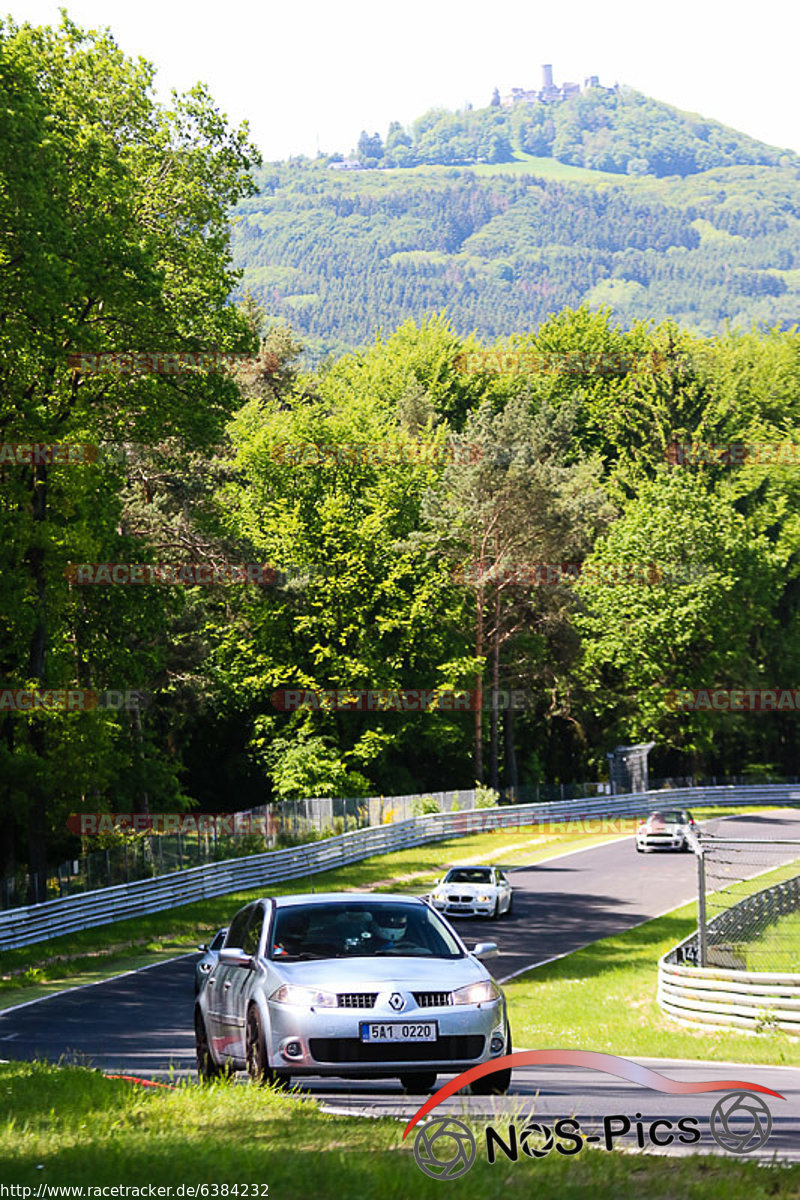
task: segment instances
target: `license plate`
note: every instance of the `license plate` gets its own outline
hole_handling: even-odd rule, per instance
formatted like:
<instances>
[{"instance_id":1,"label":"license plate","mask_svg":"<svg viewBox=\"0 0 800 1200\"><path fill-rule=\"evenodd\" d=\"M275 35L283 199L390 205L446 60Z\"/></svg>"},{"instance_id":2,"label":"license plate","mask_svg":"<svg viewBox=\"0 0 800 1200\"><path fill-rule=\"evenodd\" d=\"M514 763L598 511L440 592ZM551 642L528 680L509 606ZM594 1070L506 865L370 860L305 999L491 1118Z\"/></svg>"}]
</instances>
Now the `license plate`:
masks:
<instances>
[{"instance_id":1,"label":"license plate","mask_svg":"<svg viewBox=\"0 0 800 1200\"><path fill-rule=\"evenodd\" d=\"M361 1041L373 1043L380 1042L384 1043L407 1042L433 1042L437 1040L438 1034L437 1022L433 1021L423 1022L389 1023L365 1022L361 1023Z\"/></svg>"}]
</instances>

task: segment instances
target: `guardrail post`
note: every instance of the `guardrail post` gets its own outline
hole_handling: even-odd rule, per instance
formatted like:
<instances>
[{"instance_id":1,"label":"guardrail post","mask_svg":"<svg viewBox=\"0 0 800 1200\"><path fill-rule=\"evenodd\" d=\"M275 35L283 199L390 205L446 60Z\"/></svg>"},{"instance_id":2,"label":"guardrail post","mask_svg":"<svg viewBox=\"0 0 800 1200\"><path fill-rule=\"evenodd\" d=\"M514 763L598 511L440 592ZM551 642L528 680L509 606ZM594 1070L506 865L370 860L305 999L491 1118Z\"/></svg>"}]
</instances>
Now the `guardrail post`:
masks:
<instances>
[{"instance_id":1,"label":"guardrail post","mask_svg":"<svg viewBox=\"0 0 800 1200\"><path fill-rule=\"evenodd\" d=\"M707 967L707 935L706 912L706 885L704 856L702 846L697 853L698 905L698 937L699 967Z\"/></svg>"}]
</instances>

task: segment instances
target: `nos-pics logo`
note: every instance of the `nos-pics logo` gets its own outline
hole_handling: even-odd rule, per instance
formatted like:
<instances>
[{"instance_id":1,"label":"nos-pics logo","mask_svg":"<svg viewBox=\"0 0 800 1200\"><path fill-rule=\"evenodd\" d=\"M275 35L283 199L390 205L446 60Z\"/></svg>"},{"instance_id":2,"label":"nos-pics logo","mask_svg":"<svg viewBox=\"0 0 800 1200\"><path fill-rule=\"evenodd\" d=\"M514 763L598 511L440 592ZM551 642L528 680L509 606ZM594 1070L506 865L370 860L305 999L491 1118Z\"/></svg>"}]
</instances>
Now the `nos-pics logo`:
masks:
<instances>
[{"instance_id":1,"label":"nos-pics logo","mask_svg":"<svg viewBox=\"0 0 800 1200\"><path fill-rule=\"evenodd\" d=\"M595 1051L520 1051L464 1071L429 1098L407 1125L403 1138L439 1104L479 1077L518 1065L570 1065L599 1070L667 1094L684 1095L722 1091L728 1093L716 1102L709 1117L709 1130L714 1141L726 1152L741 1155L757 1151L770 1137L772 1122L771 1112L759 1092L784 1099L781 1094L757 1084L734 1080L681 1083L628 1060ZM645 1122L638 1111L633 1118L620 1113L603 1117L602 1132L585 1133L575 1118L560 1118L547 1122L528 1120L520 1126L513 1122L502 1133L489 1124L484 1131L487 1162L518 1161L521 1154L529 1158L542 1158L553 1152L566 1156L574 1155L590 1143L611 1151L616 1140L633 1131L638 1147L663 1147L677 1143L689 1146L701 1140L698 1117L660 1118ZM418 1128L413 1151L419 1167L432 1178L454 1180L465 1174L472 1166L479 1152L476 1137L464 1122L449 1116L437 1116Z\"/></svg>"}]
</instances>

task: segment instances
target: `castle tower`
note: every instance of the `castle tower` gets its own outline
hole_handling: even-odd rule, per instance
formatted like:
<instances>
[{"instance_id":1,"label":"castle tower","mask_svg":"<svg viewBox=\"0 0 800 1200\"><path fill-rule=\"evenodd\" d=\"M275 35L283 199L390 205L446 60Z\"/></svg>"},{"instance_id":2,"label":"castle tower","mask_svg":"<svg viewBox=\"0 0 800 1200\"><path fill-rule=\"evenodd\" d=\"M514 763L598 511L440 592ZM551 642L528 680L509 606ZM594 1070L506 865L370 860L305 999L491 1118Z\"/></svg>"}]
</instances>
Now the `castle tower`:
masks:
<instances>
[{"instance_id":1,"label":"castle tower","mask_svg":"<svg viewBox=\"0 0 800 1200\"><path fill-rule=\"evenodd\" d=\"M550 90L553 86L553 81L552 64L542 64L543 78L543 90Z\"/></svg>"}]
</instances>

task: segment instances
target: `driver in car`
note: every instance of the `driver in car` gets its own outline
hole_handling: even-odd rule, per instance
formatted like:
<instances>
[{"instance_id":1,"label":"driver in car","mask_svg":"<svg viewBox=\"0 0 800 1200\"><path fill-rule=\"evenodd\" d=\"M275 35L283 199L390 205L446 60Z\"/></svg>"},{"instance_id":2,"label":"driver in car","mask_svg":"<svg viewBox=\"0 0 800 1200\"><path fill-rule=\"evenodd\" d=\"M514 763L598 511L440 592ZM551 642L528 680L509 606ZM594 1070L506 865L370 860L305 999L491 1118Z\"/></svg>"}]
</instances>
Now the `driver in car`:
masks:
<instances>
[{"instance_id":1,"label":"driver in car","mask_svg":"<svg viewBox=\"0 0 800 1200\"><path fill-rule=\"evenodd\" d=\"M406 912L389 910L385 912L378 912L373 915L373 921L371 929L372 942L371 947L372 951L390 950L397 946L401 943L408 933L408 920Z\"/></svg>"}]
</instances>

